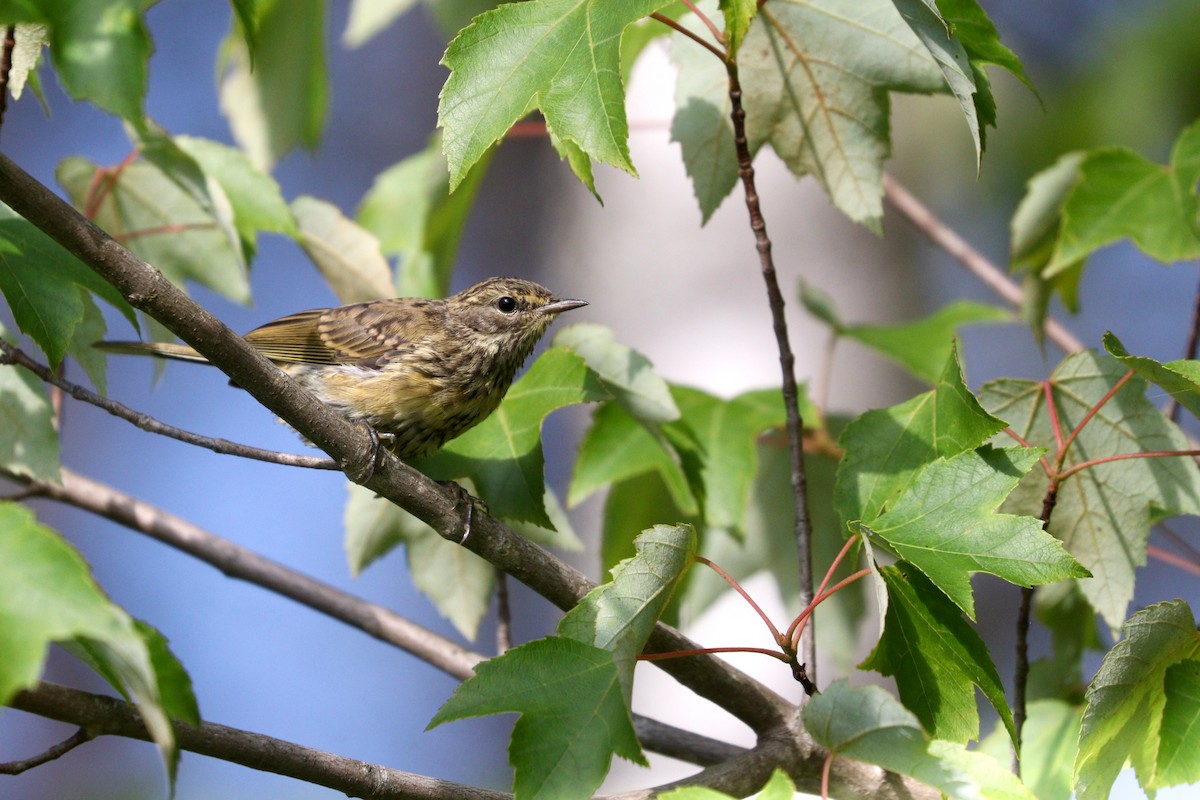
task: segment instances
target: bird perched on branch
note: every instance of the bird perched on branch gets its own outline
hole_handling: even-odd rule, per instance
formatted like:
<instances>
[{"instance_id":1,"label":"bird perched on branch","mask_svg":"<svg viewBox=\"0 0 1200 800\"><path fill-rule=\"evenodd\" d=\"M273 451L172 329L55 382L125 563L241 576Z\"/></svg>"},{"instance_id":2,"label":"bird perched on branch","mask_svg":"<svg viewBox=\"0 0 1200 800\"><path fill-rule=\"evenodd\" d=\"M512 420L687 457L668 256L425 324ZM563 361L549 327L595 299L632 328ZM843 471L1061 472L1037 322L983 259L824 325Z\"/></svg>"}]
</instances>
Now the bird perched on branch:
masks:
<instances>
[{"instance_id":1,"label":"bird perched on branch","mask_svg":"<svg viewBox=\"0 0 1200 800\"><path fill-rule=\"evenodd\" d=\"M445 299L395 298L304 311L275 320L245 334L244 339L327 404L352 421L365 423L389 440L389 449L405 460L430 453L485 419L500 404L520 366L559 313L587 305L585 301L559 298L537 283L515 277L489 278ZM208 363L197 351L184 344L147 342L102 342L96 346L108 351Z\"/></svg>"}]
</instances>

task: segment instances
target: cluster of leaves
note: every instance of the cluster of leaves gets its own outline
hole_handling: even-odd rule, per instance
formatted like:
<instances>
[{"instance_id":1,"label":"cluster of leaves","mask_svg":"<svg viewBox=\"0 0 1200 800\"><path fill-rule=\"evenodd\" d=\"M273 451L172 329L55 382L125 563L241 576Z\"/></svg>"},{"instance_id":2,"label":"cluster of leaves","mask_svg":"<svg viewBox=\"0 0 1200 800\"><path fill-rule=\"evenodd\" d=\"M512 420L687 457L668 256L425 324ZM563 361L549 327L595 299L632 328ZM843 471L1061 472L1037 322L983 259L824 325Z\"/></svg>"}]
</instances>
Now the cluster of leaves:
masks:
<instances>
[{"instance_id":1,"label":"cluster of leaves","mask_svg":"<svg viewBox=\"0 0 1200 800\"><path fill-rule=\"evenodd\" d=\"M1186 458L1187 438L1145 397L1148 383L1159 385L1194 413L1200 410L1200 365L1130 355L1114 335L1105 340L1107 353L1073 353L1044 381L998 379L970 391L952 337L962 324L999 322L1008 314L987 305L958 303L904 326L848 325L817 290L802 287L801 302L839 338L852 338L900 364L932 388L905 402L846 421L802 401L818 566L827 566L847 536L858 537L873 573L882 637L861 667L895 677L900 696L833 681L803 711L806 730L833 755L864 760L928 783L950 797L1104 797L1126 758L1148 789L1200 779L1197 633L1184 602L1161 603L1125 619L1152 521L1200 511L1200 470ZM352 220L316 197L285 200L266 170L288 149L316 144L325 111L322 2L235 2L238 23L223 51L222 99L241 149L161 131L141 113L150 45L140 0L91 6L0 1L0 20L22 22L18 74L29 75L45 40L66 90L126 119L134 153L115 167L68 158L57 179L80 210L180 285L194 280L240 301L249 298L247 271L260 231L294 238L344 301L446 292L459 235L492 148L517 120L539 109L555 148L593 192L593 160L632 172L620 75L657 28L633 25L668 0L535 0L480 13L450 44L439 116L444 138L380 175ZM797 606L787 455L776 434L786 416L780 390L758 390L729 399L665 381L606 328L581 325L562 330L489 419L418 466L435 478L464 480L501 516L547 545L577 546L560 502L544 485L540 430L546 415L566 405L596 403L564 502L569 508L605 488L602 554L614 577L563 618L557 635L525 644L479 667L430 724L492 713L520 713L510 748L518 797L583 797L600 784L613 754L642 761L630 714L633 665L655 621L699 613L717 594L713 576L688 569L698 549L738 579L768 568ZM678 33L670 46L680 72L672 137L679 142L705 220L732 190L738 179L728 80L741 81L751 154L769 144L796 175L813 175L851 219L878 228L891 91L953 94L980 154L996 115L984 64L1025 74L974 0L753 1L720 3L726 31L713 42L722 59ZM49 642L63 642L137 704L173 771L175 754L169 720L198 718L186 675L158 634L105 599L74 549L12 502L0 504L0 631L13 655L0 661L0 703L37 681ZM1072 308L1087 256L1123 237L1162 262L1200 256L1196 190L1200 124L1181 134L1167 169L1118 148L1071 154L1034 179L1013 221L1013 265L1026 271L1027 317L1039 330L1053 292ZM0 207L0 285L18 325L57 367L69 356L103 389L104 363L88 346L105 332L93 293L137 323L127 302L32 225ZM996 709L1008 740L1017 736L999 673L977 632L971 576L980 571L1038 591L1039 617L1055 635L1055 656L1038 670L1025 735L1025 785L966 743L980 735L976 690ZM462 632L474 635L491 589L492 568L354 486L346 510L347 554L356 572L402 542L417 583ZM58 481L58 441L48 396L35 379L11 366L0 370L0 464L11 474ZM1097 646L1095 615L1126 636L1109 652L1081 702L1084 651ZM373 12L357 2L346 39L361 44L410 4L397 1ZM859 592L842 590L829 614L853 631L865 605ZM285 55L300 49L310 68L290 71ZM789 792L786 777L775 777L763 797ZM690 13L678 24L701 29Z\"/></svg>"}]
</instances>

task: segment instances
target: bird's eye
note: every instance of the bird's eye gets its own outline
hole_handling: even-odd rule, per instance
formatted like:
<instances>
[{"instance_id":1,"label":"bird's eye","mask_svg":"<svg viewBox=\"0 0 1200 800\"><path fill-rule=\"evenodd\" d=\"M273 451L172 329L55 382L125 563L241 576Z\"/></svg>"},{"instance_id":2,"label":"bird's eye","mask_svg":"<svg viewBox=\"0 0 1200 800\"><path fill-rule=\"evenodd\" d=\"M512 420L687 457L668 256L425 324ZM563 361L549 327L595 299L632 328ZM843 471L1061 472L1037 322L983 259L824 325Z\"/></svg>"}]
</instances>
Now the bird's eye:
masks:
<instances>
[{"instance_id":1,"label":"bird's eye","mask_svg":"<svg viewBox=\"0 0 1200 800\"><path fill-rule=\"evenodd\" d=\"M517 307L517 302L512 296L502 296L497 302L496 306L501 313L509 314L513 313Z\"/></svg>"}]
</instances>

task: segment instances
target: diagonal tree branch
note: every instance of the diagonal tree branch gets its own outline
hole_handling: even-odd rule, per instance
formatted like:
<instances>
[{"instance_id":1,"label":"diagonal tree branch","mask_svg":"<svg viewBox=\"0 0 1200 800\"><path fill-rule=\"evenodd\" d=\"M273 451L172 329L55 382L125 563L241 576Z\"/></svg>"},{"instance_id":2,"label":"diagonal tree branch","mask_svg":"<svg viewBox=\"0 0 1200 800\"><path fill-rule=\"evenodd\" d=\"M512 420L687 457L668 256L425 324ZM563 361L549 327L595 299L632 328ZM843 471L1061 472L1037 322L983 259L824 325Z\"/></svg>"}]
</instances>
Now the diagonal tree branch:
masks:
<instances>
[{"instance_id":1,"label":"diagonal tree branch","mask_svg":"<svg viewBox=\"0 0 1200 800\"><path fill-rule=\"evenodd\" d=\"M893 177L885 173L883 177L884 195L891 205L932 242L956 260L999 297L1016 309L1022 304L1022 292L1019 286L1001 269L985 257L943 222L926 206ZM1044 324L1045 335L1067 353L1083 350L1085 346L1074 334L1054 319L1047 318Z\"/></svg>"},{"instance_id":2,"label":"diagonal tree branch","mask_svg":"<svg viewBox=\"0 0 1200 800\"><path fill-rule=\"evenodd\" d=\"M461 681L474 675L474 666L486 658L386 608L364 600L283 565L203 529L186 520L63 467L61 486L2 471L5 477L24 484L32 494L86 510L148 536L208 563L229 577L245 581L277 593L364 632L380 641L400 648ZM743 749L639 715L635 720L640 740L648 750L702 766L716 764L740 753Z\"/></svg>"},{"instance_id":3,"label":"diagonal tree branch","mask_svg":"<svg viewBox=\"0 0 1200 800\"><path fill-rule=\"evenodd\" d=\"M446 539L457 542L462 538L462 521L456 495L375 445L369 432L330 410L154 269L126 249L0 153L0 200L63 246L118 289L131 304L162 323L274 413L331 456L349 477L422 519ZM538 592L561 609L571 609L594 585L584 575L487 514L476 513L466 547ZM661 663L660 667L697 694L713 701L760 733L773 729L793 710L790 703L766 687L722 661L710 656ZM696 646L671 627L659 623L649 641L648 652L689 649Z\"/></svg>"},{"instance_id":4,"label":"diagonal tree branch","mask_svg":"<svg viewBox=\"0 0 1200 800\"><path fill-rule=\"evenodd\" d=\"M340 756L261 734L208 722L197 727L178 722L174 724L179 748L256 769L296 778L343 792L349 796L379 800L510 800L512 795L414 774ZM19 692L11 702L13 708L70 723L101 733L149 741L150 737L135 707L117 699L43 682L33 689Z\"/></svg>"}]
</instances>

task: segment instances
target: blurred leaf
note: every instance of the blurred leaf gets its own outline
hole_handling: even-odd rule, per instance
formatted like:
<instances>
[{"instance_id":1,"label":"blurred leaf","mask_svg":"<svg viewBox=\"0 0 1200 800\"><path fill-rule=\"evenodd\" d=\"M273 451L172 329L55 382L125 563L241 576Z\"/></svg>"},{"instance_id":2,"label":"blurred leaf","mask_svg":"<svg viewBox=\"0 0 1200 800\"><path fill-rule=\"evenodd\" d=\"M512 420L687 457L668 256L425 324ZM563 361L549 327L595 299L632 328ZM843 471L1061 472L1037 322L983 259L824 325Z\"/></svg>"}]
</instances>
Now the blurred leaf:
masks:
<instances>
[{"instance_id":1,"label":"blurred leaf","mask_svg":"<svg viewBox=\"0 0 1200 800\"><path fill-rule=\"evenodd\" d=\"M612 484L605 498L600 547L600 564L602 569L610 569L634 552L633 542L640 531L662 523L698 523L694 515L689 515L678 509L658 472L647 472ZM669 610L666 621L675 622ZM700 571L691 572L693 579Z\"/></svg>"},{"instance_id":2,"label":"blurred leaf","mask_svg":"<svg viewBox=\"0 0 1200 800\"><path fill-rule=\"evenodd\" d=\"M724 65L709 52L681 34L672 33L669 56L679 69L675 89L675 114L671 127L671 141L680 143L685 168L701 212L702 224L706 223L735 186L738 179L738 169L728 87L728 75Z\"/></svg>"},{"instance_id":3,"label":"blurred leaf","mask_svg":"<svg viewBox=\"0 0 1200 800\"><path fill-rule=\"evenodd\" d=\"M0 465L17 474L56 484L60 483L60 454L58 434L53 422L53 410L46 389L38 378L24 369L10 365L0 365L0 461Z\"/></svg>"},{"instance_id":4,"label":"blurred leaf","mask_svg":"<svg viewBox=\"0 0 1200 800\"><path fill-rule=\"evenodd\" d=\"M0 18L9 23L39 23L45 25L51 59L64 88L74 99L91 101L101 108L132 122L140 121L143 116L143 102L147 85L148 62L153 46L142 16L153 0L15 0L4 0L0 5Z\"/></svg>"},{"instance_id":5,"label":"blurred leaf","mask_svg":"<svg viewBox=\"0 0 1200 800\"><path fill-rule=\"evenodd\" d=\"M749 28L752 21L758 12L758 0L720 0L719 6L724 16L724 34L726 38L728 50L731 54L736 54Z\"/></svg>"},{"instance_id":6,"label":"blurred leaf","mask_svg":"<svg viewBox=\"0 0 1200 800\"><path fill-rule=\"evenodd\" d=\"M4 658L0 660L0 703L6 703L17 691L35 686L43 669L49 644L76 640L104 653L106 672L118 679L123 691L132 697L153 741L158 745L172 779L176 748L174 733L161 697L150 648L128 614L109 600L94 581L83 558L53 531L38 524L29 510L10 502L0 502L0 551L6 554L0 561L0 638L4 643Z\"/></svg>"},{"instance_id":7,"label":"blurred leaf","mask_svg":"<svg viewBox=\"0 0 1200 800\"><path fill-rule=\"evenodd\" d=\"M814 3L789 0L762 8L743 42L738 59L751 153L769 143L796 176L813 175L826 189L834 205L853 219L878 232L882 213L882 161L890 155L889 91L941 93L947 88L942 73L889 0L820 0ZM715 95L701 99L718 108L722 107Z\"/></svg>"},{"instance_id":8,"label":"blurred leaf","mask_svg":"<svg viewBox=\"0 0 1200 800\"><path fill-rule=\"evenodd\" d=\"M932 390L891 408L868 411L847 427L839 438L839 445L845 451L834 492L834 503L843 522L873 518L889 507L892 501L911 484L922 467L940 457L952 457L974 449L1005 427L1005 423L985 411L965 384L956 351L952 349L940 379Z\"/></svg>"},{"instance_id":9,"label":"blurred leaf","mask_svg":"<svg viewBox=\"0 0 1200 800\"><path fill-rule=\"evenodd\" d=\"M804 308L814 317L828 326L834 334L840 335L845 328L844 324L837 313L831 298L828 294L801 279L799 283L799 299Z\"/></svg>"},{"instance_id":10,"label":"blurred leaf","mask_svg":"<svg viewBox=\"0 0 1200 800\"><path fill-rule=\"evenodd\" d=\"M292 202L291 209L299 228L300 243L342 303L355 303L394 297L391 271L380 250L379 242L374 235L343 215L339 209L330 203L303 194Z\"/></svg>"},{"instance_id":11,"label":"blurred leaf","mask_svg":"<svg viewBox=\"0 0 1200 800\"><path fill-rule=\"evenodd\" d=\"M947 741L935 740L929 746L930 755L940 759L942 763L963 773L979 788L977 796L988 800L1048 800L1031 791L1010 768L989 754L968 749L961 744Z\"/></svg>"},{"instance_id":12,"label":"blurred leaf","mask_svg":"<svg viewBox=\"0 0 1200 800\"><path fill-rule=\"evenodd\" d=\"M87 293L81 293L84 315L75 329L67 354L82 367L97 390L102 395L106 394L106 354L93 345L104 339L107 327L104 317L97 305Z\"/></svg>"},{"instance_id":13,"label":"blurred leaf","mask_svg":"<svg viewBox=\"0 0 1200 800\"><path fill-rule=\"evenodd\" d=\"M974 800L978 796L976 788L963 772L946 760L930 753L930 743L915 716L884 690L875 686L852 687L844 680L837 680L810 699L803 708L802 715L805 727L817 743L839 756L845 756L906 775L936 788L948 797Z\"/></svg>"},{"instance_id":14,"label":"blurred leaf","mask_svg":"<svg viewBox=\"0 0 1200 800\"><path fill-rule=\"evenodd\" d=\"M1100 248L1127 237L1151 258L1167 263L1200 257L1200 228L1198 224L1197 184L1200 179L1200 123L1195 123L1181 133L1174 146L1169 165L1157 164L1125 148L1103 148L1089 152L1079 167L1079 178L1067 196L1062 208L1061 230L1045 273L1052 275L1081 261Z\"/></svg>"},{"instance_id":15,"label":"blurred leaf","mask_svg":"<svg viewBox=\"0 0 1200 800\"><path fill-rule=\"evenodd\" d=\"M656 374L649 359L637 351L617 342L611 329L601 325L586 323L578 323L562 329L554 336L553 345L567 347L580 356L599 377L615 400L639 420L652 423L664 423L678 419L681 414L672 396L667 382Z\"/></svg>"},{"instance_id":16,"label":"blurred leaf","mask_svg":"<svg viewBox=\"0 0 1200 800\"><path fill-rule=\"evenodd\" d=\"M1133 615L1125 625L1124 638L1107 653L1089 688L1075 764L1076 789L1079 800L1107 798L1116 777L1128 758L1142 786L1148 790L1165 787L1172 779L1197 780L1200 763L1196 750L1183 754L1175 748L1182 727L1196 729L1198 721L1192 681L1183 680L1183 696L1168 696L1168 668L1195 659L1200 648L1200 637L1191 610L1184 601L1157 603ZM1187 719L1166 718L1163 713L1171 700ZM1164 747L1166 735L1172 736L1170 746Z\"/></svg>"},{"instance_id":17,"label":"blurred leaf","mask_svg":"<svg viewBox=\"0 0 1200 800\"><path fill-rule=\"evenodd\" d=\"M569 405L608 399L608 395L595 375L579 356L564 348L555 347L545 351L510 389L500 407L482 422L432 455L414 461L414 465L433 478L441 480L469 477L494 516L534 522L547 529L552 525L543 506L544 482L540 429L545 417L554 410Z\"/></svg>"},{"instance_id":18,"label":"blurred leaf","mask_svg":"<svg viewBox=\"0 0 1200 800\"><path fill-rule=\"evenodd\" d=\"M1136 458L1095 465L1061 482L1048 529L1094 577L1079 584L1092 606L1114 630L1119 628L1133 594L1136 568L1144 564L1150 522L1169 515L1200 514L1200 471L1191 458ZM1067 470L1082 462L1125 453L1188 450L1187 438L1145 398L1146 382L1136 377L1129 379L1079 433L1063 460ZM1086 351L1068 356L1052 373L1049 384L1063 435L1075 428L1099 401L1111 391L1127 372L1125 365L1110 357ZM1010 420L1016 433L1035 447L1057 448L1042 382L1002 378L984 385L979 396L987 409ZM1043 470L1034 470L1022 481L1003 510L1039 514L1048 484Z\"/></svg>"},{"instance_id":19,"label":"blurred leaf","mask_svg":"<svg viewBox=\"0 0 1200 800\"><path fill-rule=\"evenodd\" d=\"M860 342L902 365L920 380L930 384L936 384L955 345L955 333L965 325L1010 321L1013 317L1005 309L986 304L962 300L950 303L932 314L914 322L895 325L852 325L841 328L839 334Z\"/></svg>"},{"instance_id":20,"label":"blurred leaf","mask_svg":"<svg viewBox=\"0 0 1200 800\"><path fill-rule=\"evenodd\" d=\"M399 544L404 543L409 574L416 588L430 599L438 610L465 637L474 641L480 623L490 604L495 574L492 565L465 548L444 539L423 522L397 506L362 487L348 482L349 497L345 512L345 547L352 571L355 575Z\"/></svg>"},{"instance_id":21,"label":"blurred leaf","mask_svg":"<svg viewBox=\"0 0 1200 800\"><path fill-rule=\"evenodd\" d=\"M895 0L898 10L937 62L970 127L978 162L986 146L986 128L996 126L995 103L984 65L993 64L1005 68L1032 90L1032 86L1020 61L1012 51L1001 43L995 27L975 0Z\"/></svg>"},{"instance_id":22,"label":"blurred leaf","mask_svg":"<svg viewBox=\"0 0 1200 800\"><path fill-rule=\"evenodd\" d=\"M418 0L354 0L351 5L346 28L342 36L342 45L352 49L360 47L394 22L414 5Z\"/></svg>"},{"instance_id":23,"label":"blurred leaf","mask_svg":"<svg viewBox=\"0 0 1200 800\"><path fill-rule=\"evenodd\" d=\"M156 166L142 160L109 170L97 183L97 165L74 156L60 163L56 175L74 205L134 253L160 270L176 285L184 287L186 280L193 280L239 302L249 302L250 294L244 261L235 237L227 236L225 221L215 218Z\"/></svg>"},{"instance_id":24,"label":"blurred leaf","mask_svg":"<svg viewBox=\"0 0 1200 800\"><path fill-rule=\"evenodd\" d=\"M1014 272L1024 270L1022 314L1040 343L1044 333L1043 328L1052 294L1058 292L1065 308L1073 312L1078 311L1077 294L1084 263L1082 259L1049 275L1045 274L1057 241L1061 234L1061 217L1063 203L1080 176L1079 168L1086 154L1078 151L1061 156L1055 164L1032 177L1011 221L1011 267Z\"/></svg>"},{"instance_id":25,"label":"blurred leaf","mask_svg":"<svg viewBox=\"0 0 1200 800\"><path fill-rule=\"evenodd\" d=\"M229 122L234 138L258 169L269 172L276 162L298 145L314 150L318 144L328 109L328 90L324 36L326 12L324 0L265 0L253 11L257 20L252 64L247 44L231 35L225 46L221 64L220 105Z\"/></svg>"},{"instance_id":26,"label":"blurred leaf","mask_svg":"<svg viewBox=\"0 0 1200 800\"><path fill-rule=\"evenodd\" d=\"M686 428L694 437L704 455L699 482L704 486L703 518L707 526L724 529L739 538L743 535L742 524L751 484L758 468L756 441L761 432L784 424L786 415L780 389L749 391L727 402L697 389L675 386L673 390L674 398L682 413L682 419L664 426L666 430Z\"/></svg>"},{"instance_id":27,"label":"blurred leaf","mask_svg":"<svg viewBox=\"0 0 1200 800\"><path fill-rule=\"evenodd\" d=\"M48 33L45 24L29 23L16 23L14 33L14 46L12 51L8 87L14 101L19 100L28 81L32 86L36 79L36 69L40 60L42 49L48 42Z\"/></svg>"},{"instance_id":28,"label":"blurred leaf","mask_svg":"<svg viewBox=\"0 0 1200 800\"><path fill-rule=\"evenodd\" d=\"M606 403L598 407L580 445L568 495L568 505L574 507L600 488L654 470L669 489L675 505L691 516L698 512L697 503L674 451L661 435L657 436L637 420L618 403Z\"/></svg>"},{"instance_id":29,"label":"blurred leaf","mask_svg":"<svg viewBox=\"0 0 1200 800\"><path fill-rule=\"evenodd\" d=\"M1118 338L1110 331L1103 336L1104 349L1112 356L1146 380L1159 386L1195 416L1200 416L1200 361L1190 360L1183 360L1161 363L1148 357L1130 355Z\"/></svg>"},{"instance_id":30,"label":"blurred leaf","mask_svg":"<svg viewBox=\"0 0 1200 800\"><path fill-rule=\"evenodd\" d=\"M895 677L901 700L906 708L914 712L932 737L960 743L979 738L979 718L976 706L975 687L980 690L998 713L1013 741L1017 739L1012 714L1005 698L1003 685L986 645L975 630L962 617L960 610L917 571L904 565L880 567L879 572L887 587L889 601L884 629L877 645L860 667Z\"/></svg>"},{"instance_id":31,"label":"blurred leaf","mask_svg":"<svg viewBox=\"0 0 1200 800\"><path fill-rule=\"evenodd\" d=\"M1089 575L1063 548L1062 544L1044 531L1038 517L996 513L996 509L1038 461L1039 451L1025 448L995 449L987 447L932 462L918 473L906 489L884 513L859 525L885 541L899 556L914 565L971 618L975 616L970 577L973 572L986 572L1023 587L1071 578Z\"/></svg>"},{"instance_id":32,"label":"blurred leaf","mask_svg":"<svg viewBox=\"0 0 1200 800\"><path fill-rule=\"evenodd\" d=\"M1022 730L1021 774L1024 781L1039 800L1072 800L1073 764L1075 760L1082 712L1082 708L1059 700L1034 700L1027 705L1027 718Z\"/></svg>"},{"instance_id":33,"label":"blurred leaf","mask_svg":"<svg viewBox=\"0 0 1200 800\"><path fill-rule=\"evenodd\" d=\"M136 328L136 317L131 306L113 286L86 267L64 248L27 221L14 215L7 207L0 205L0 291L4 294L18 327L42 348L53 367L57 367L66 353L80 337L87 337L88 333L80 328L85 316L85 306L91 302L84 289L96 293L124 315Z\"/></svg>"},{"instance_id":34,"label":"blurred leaf","mask_svg":"<svg viewBox=\"0 0 1200 800\"><path fill-rule=\"evenodd\" d=\"M566 147L577 147L587 156L633 173L627 146L628 131L619 63L621 34L627 25L668 4L666 0L630 0L617 4L592 0L538 0L529 3L509 4L480 15L451 42L442 61L452 72L442 91L438 111L453 190L465 176L468 169L521 118L540 108L550 131Z\"/></svg>"},{"instance_id":35,"label":"blurred leaf","mask_svg":"<svg viewBox=\"0 0 1200 800\"><path fill-rule=\"evenodd\" d=\"M1059 699L1081 704L1086 686L1083 677L1083 658L1087 650L1104 650L1105 646L1098 631L1096 613L1083 595L1077 582L1072 581L1040 587L1034 597L1034 613L1038 621L1051 632L1053 639L1053 656L1035 661L1031 666L1028 681L1027 696L1032 700L1043 698Z\"/></svg>"},{"instance_id":36,"label":"blurred leaf","mask_svg":"<svg viewBox=\"0 0 1200 800\"><path fill-rule=\"evenodd\" d=\"M396 282L401 296L442 297L448 294L459 243L477 193L491 159L491 151L472 169L454 193L450 193L446 162L441 150L441 137L435 133L426 149L401 161L379 174L357 209L358 223L376 235L385 254L399 256L400 260Z\"/></svg>"},{"instance_id":37,"label":"blurred leaf","mask_svg":"<svg viewBox=\"0 0 1200 800\"><path fill-rule=\"evenodd\" d=\"M234 223L240 239L244 257L248 263L256 251L256 240L258 232L271 232L293 237L299 235L297 224L274 179L254 167L244 152L211 140L187 136L178 136L175 141L181 149L195 159L206 175L211 176L222 187L234 211Z\"/></svg>"}]
</instances>

